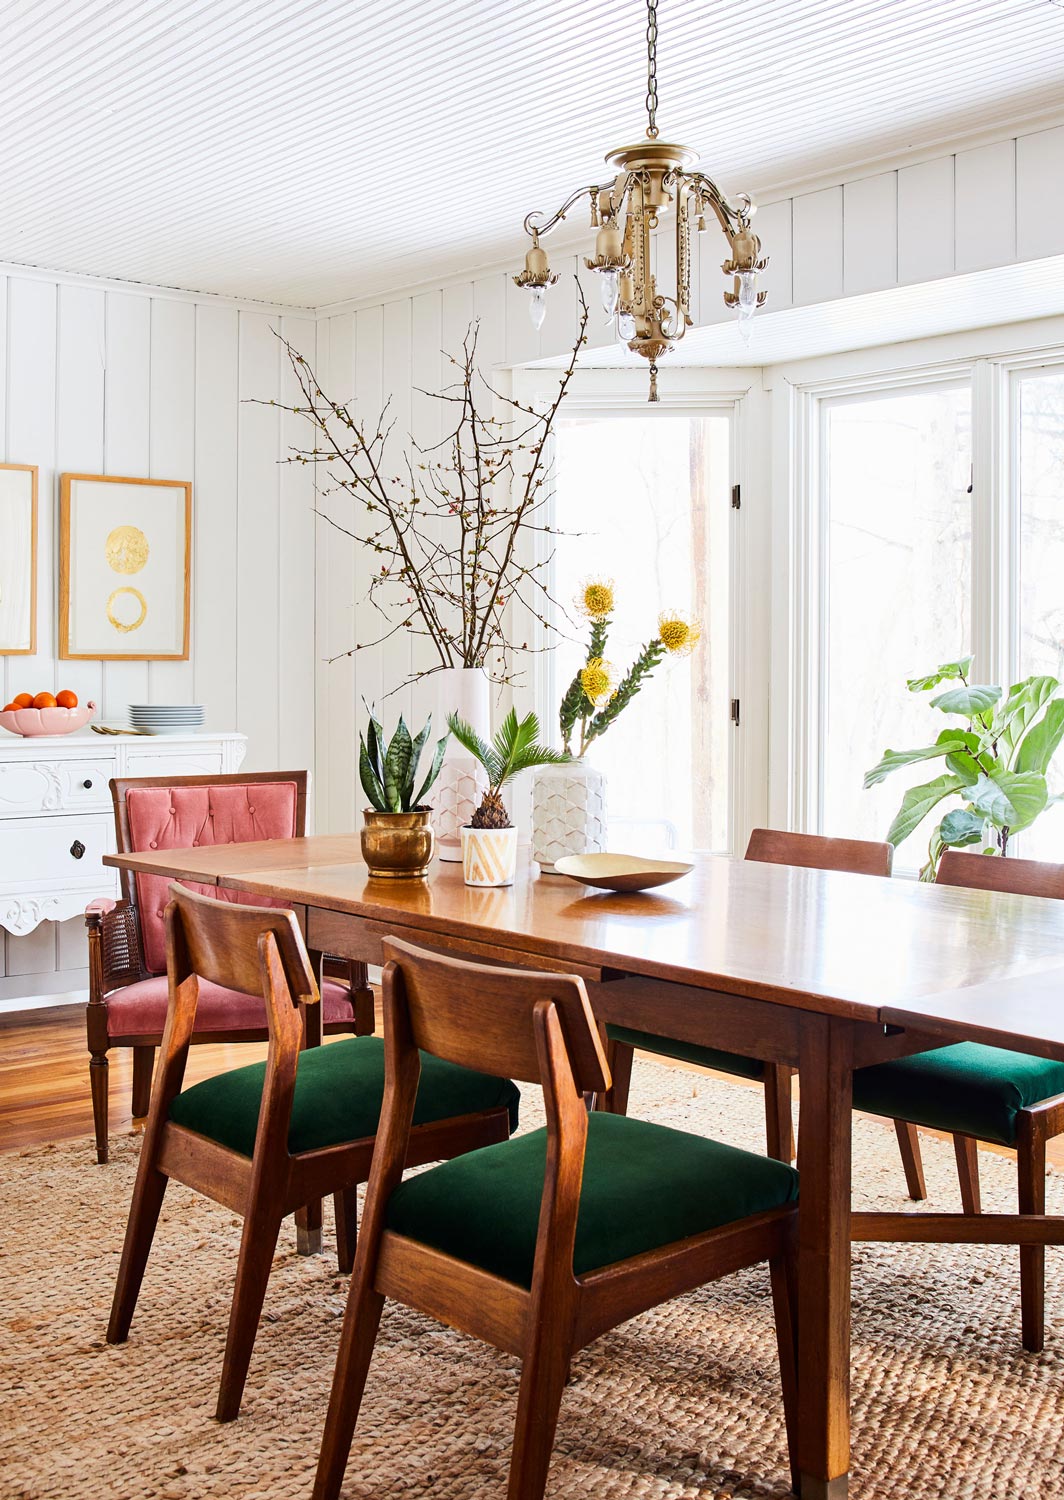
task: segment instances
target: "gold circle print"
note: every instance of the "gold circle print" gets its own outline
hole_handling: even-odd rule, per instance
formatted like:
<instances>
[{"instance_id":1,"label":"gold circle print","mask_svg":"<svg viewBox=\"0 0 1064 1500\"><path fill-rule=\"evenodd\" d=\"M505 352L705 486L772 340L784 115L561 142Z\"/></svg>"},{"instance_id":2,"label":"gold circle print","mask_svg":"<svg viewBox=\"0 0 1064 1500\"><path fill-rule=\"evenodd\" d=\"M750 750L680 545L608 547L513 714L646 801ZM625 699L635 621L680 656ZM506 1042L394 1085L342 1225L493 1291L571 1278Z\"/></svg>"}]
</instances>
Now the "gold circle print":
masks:
<instances>
[{"instance_id":1,"label":"gold circle print","mask_svg":"<svg viewBox=\"0 0 1064 1500\"><path fill-rule=\"evenodd\" d=\"M120 525L110 532L105 543L105 551L108 563L115 572L130 575L140 572L147 563L149 555L149 544L144 532L134 525Z\"/></svg>"},{"instance_id":2,"label":"gold circle print","mask_svg":"<svg viewBox=\"0 0 1064 1500\"><path fill-rule=\"evenodd\" d=\"M130 586L124 586L113 591L107 602L106 613L108 619L115 629L123 633L130 633L138 629L143 623L147 614L147 604L139 590Z\"/></svg>"}]
</instances>

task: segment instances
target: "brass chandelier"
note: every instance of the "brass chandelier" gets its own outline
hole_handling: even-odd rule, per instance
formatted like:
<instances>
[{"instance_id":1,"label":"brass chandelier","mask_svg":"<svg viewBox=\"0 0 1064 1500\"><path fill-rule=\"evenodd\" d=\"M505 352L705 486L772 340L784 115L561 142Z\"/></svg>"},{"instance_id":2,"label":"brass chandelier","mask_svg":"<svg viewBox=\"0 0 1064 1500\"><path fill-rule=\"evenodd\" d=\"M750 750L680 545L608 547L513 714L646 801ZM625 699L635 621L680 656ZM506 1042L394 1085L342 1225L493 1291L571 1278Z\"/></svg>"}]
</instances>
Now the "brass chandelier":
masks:
<instances>
[{"instance_id":1,"label":"brass chandelier","mask_svg":"<svg viewBox=\"0 0 1064 1500\"><path fill-rule=\"evenodd\" d=\"M736 308L743 329L768 294L757 289L757 275L768 263L750 223L756 208L746 193L730 202L711 179L695 169L698 155L684 146L660 141L657 123L657 0L647 0L648 120L645 140L610 151L604 160L617 173L606 182L577 189L549 219L534 211L523 222L532 242L515 284L530 291L530 320L538 330L544 320L546 289L558 280L539 239L551 232L584 197L590 200L590 225L598 229L594 256L585 258L585 266L599 275L602 305L629 349L650 361L650 402L657 402L657 361L680 341L691 324L691 222L699 232L705 231L707 211L715 214L731 250L721 269L733 282L723 295L726 305ZM653 235L670 211L675 216L674 235ZM659 291L659 272L662 285L671 275L675 288L671 295Z\"/></svg>"}]
</instances>

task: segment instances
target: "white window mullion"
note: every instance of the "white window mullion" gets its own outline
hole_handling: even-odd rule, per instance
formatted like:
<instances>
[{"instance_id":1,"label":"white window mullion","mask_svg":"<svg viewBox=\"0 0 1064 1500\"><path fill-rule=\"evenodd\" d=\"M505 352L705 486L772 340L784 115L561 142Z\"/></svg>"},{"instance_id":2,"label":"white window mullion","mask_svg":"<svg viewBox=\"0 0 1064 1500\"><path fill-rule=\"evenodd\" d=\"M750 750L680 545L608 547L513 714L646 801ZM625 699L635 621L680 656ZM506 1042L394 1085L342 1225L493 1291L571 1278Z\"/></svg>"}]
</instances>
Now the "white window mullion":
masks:
<instances>
[{"instance_id":1,"label":"white window mullion","mask_svg":"<svg viewBox=\"0 0 1064 1500\"><path fill-rule=\"evenodd\" d=\"M972 368L972 623L970 648L975 656L974 674L982 682L1010 681L1016 665L1017 649L1013 606L1015 537L1010 505L1012 452L1009 436L1011 396L1008 372L992 360L979 360Z\"/></svg>"}]
</instances>

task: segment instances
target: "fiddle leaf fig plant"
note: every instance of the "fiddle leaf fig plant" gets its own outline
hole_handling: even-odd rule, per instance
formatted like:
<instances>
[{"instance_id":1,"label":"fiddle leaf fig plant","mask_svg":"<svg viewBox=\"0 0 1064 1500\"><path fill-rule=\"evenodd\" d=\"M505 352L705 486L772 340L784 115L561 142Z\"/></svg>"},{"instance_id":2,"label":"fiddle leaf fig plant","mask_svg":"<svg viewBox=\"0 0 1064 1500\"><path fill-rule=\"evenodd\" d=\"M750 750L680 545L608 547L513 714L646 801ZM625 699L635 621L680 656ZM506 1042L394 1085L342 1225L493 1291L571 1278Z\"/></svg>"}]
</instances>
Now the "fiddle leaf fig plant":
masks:
<instances>
[{"instance_id":1,"label":"fiddle leaf fig plant","mask_svg":"<svg viewBox=\"0 0 1064 1500\"><path fill-rule=\"evenodd\" d=\"M934 779L907 790L886 837L895 848L911 835L931 811L948 798L958 797L962 805L948 810L932 831L921 879L934 880L940 855L946 848L983 845L986 853L1006 856L1011 836L1031 826L1051 801L1047 780L1048 769L1064 735L1064 697L1058 696L1062 683L1049 675L1027 677L1004 693L1000 686L970 683L972 656L966 656L907 682L910 693L927 693L945 687L930 699L930 707L962 721L942 730L932 744L903 752L888 749L863 780L867 789L902 767L936 759L944 759L945 771Z\"/></svg>"},{"instance_id":2,"label":"fiddle leaf fig plant","mask_svg":"<svg viewBox=\"0 0 1064 1500\"><path fill-rule=\"evenodd\" d=\"M403 813L423 810L423 800L439 775L449 734L438 740L430 769L416 792L415 788L419 761L431 731L431 715L417 738L412 738L401 714L390 742L385 746L383 728L371 711L367 733L360 735L359 773L362 786L373 809L378 812Z\"/></svg>"}]
</instances>

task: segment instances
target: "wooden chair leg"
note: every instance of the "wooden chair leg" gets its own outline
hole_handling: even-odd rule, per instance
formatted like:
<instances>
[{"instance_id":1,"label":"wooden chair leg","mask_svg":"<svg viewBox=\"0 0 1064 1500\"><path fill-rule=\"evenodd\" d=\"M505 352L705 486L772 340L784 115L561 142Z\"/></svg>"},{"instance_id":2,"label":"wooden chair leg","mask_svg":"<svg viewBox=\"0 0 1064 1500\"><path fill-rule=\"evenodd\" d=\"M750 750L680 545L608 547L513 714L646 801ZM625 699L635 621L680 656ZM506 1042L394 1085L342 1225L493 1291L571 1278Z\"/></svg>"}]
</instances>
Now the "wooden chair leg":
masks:
<instances>
[{"instance_id":1,"label":"wooden chair leg","mask_svg":"<svg viewBox=\"0 0 1064 1500\"><path fill-rule=\"evenodd\" d=\"M981 1214L981 1200L978 1159L978 1146L975 1138L955 1133L953 1139L961 1193L962 1207L965 1214L976 1215Z\"/></svg>"},{"instance_id":2,"label":"wooden chair leg","mask_svg":"<svg viewBox=\"0 0 1064 1500\"><path fill-rule=\"evenodd\" d=\"M334 1194L334 1208L337 1243L338 1271L343 1274L350 1274L353 1268L357 1239L358 1216L357 1195L357 1188L353 1186Z\"/></svg>"},{"instance_id":3,"label":"wooden chair leg","mask_svg":"<svg viewBox=\"0 0 1064 1500\"><path fill-rule=\"evenodd\" d=\"M155 1053L154 1047L133 1047L132 1114L134 1118L145 1118L149 1112Z\"/></svg>"},{"instance_id":4,"label":"wooden chair leg","mask_svg":"<svg viewBox=\"0 0 1064 1500\"><path fill-rule=\"evenodd\" d=\"M216 1412L217 1419L222 1422L232 1420L238 1415L282 1220L250 1202L244 1223Z\"/></svg>"},{"instance_id":5,"label":"wooden chair leg","mask_svg":"<svg viewBox=\"0 0 1064 1500\"><path fill-rule=\"evenodd\" d=\"M1017 1139L1018 1205L1020 1214L1044 1214L1046 1197L1046 1137L1036 1122L1021 1111L1018 1118ZM1044 1346L1044 1301L1045 1245L1025 1245L1020 1247L1021 1327L1023 1349L1033 1353L1040 1352Z\"/></svg>"},{"instance_id":6,"label":"wooden chair leg","mask_svg":"<svg viewBox=\"0 0 1064 1500\"><path fill-rule=\"evenodd\" d=\"M108 1058L105 1054L94 1054L90 1057L89 1074L94 1123L95 1141L98 1164L105 1164L108 1160L108 1101L109 1067Z\"/></svg>"},{"instance_id":7,"label":"wooden chair leg","mask_svg":"<svg viewBox=\"0 0 1064 1500\"><path fill-rule=\"evenodd\" d=\"M523 1361L507 1495L507 1500L543 1500L561 1401L569 1372L571 1349L566 1329L557 1326L554 1319L540 1315L535 1321L530 1344Z\"/></svg>"},{"instance_id":8,"label":"wooden chair leg","mask_svg":"<svg viewBox=\"0 0 1064 1500\"><path fill-rule=\"evenodd\" d=\"M595 1107L598 1111L626 1115L627 1111L634 1052L633 1047L627 1043L609 1040L606 1045L607 1061L612 1081L610 1089L597 1097Z\"/></svg>"},{"instance_id":9,"label":"wooden chair leg","mask_svg":"<svg viewBox=\"0 0 1064 1500\"><path fill-rule=\"evenodd\" d=\"M106 1337L108 1343L119 1344L126 1340L134 1313L168 1180L167 1176L156 1168L148 1156L142 1153L134 1189Z\"/></svg>"},{"instance_id":10,"label":"wooden chair leg","mask_svg":"<svg viewBox=\"0 0 1064 1500\"><path fill-rule=\"evenodd\" d=\"M896 1118L894 1123L909 1196L912 1201L924 1201L927 1196L918 1131L916 1125Z\"/></svg>"},{"instance_id":11,"label":"wooden chair leg","mask_svg":"<svg viewBox=\"0 0 1064 1500\"><path fill-rule=\"evenodd\" d=\"M796 1495L799 1491L800 1480L797 1458L798 1392L797 1371L797 1315L798 1311L796 1246L793 1235L785 1255L771 1260L769 1264L788 1448L791 1483Z\"/></svg>"},{"instance_id":12,"label":"wooden chair leg","mask_svg":"<svg viewBox=\"0 0 1064 1500\"><path fill-rule=\"evenodd\" d=\"M322 1201L318 1199L295 1212L297 1253L303 1256L320 1254L322 1249Z\"/></svg>"},{"instance_id":13,"label":"wooden chair leg","mask_svg":"<svg viewBox=\"0 0 1064 1500\"><path fill-rule=\"evenodd\" d=\"M385 1299L371 1284L371 1274L360 1276L356 1270L356 1281L352 1284L345 1316L312 1496L312 1500L338 1500L343 1481Z\"/></svg>"},{"instance_id":14,"label":"wooden chair leg","mask_svg":"<svg viewBox=\"0 0 1064 1500\"><path fill-rule=\"evenodd\" d=\"M355 1031L357 1035L373 1035L375 1031L375 1000L374 993L369 981L368 966L363 962L352 961L350 965L352 998L355 1020Z\"/></svg>"},{"instance_id":15,"label":"wooden chair leg","mask_svg":"<svg viewBox=\"0 0 1064 1500\"><path fill-rule=\"evenodd\" d=\"M792 1082L793 1070L783 1065L767 1063L765 1067L765 1098L767 1150L769 1156L789 1164L794 1161L795 1153L792 1106Z\"/></svg>"}]
</instances>

